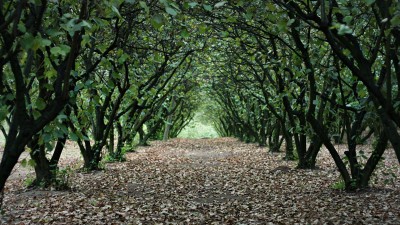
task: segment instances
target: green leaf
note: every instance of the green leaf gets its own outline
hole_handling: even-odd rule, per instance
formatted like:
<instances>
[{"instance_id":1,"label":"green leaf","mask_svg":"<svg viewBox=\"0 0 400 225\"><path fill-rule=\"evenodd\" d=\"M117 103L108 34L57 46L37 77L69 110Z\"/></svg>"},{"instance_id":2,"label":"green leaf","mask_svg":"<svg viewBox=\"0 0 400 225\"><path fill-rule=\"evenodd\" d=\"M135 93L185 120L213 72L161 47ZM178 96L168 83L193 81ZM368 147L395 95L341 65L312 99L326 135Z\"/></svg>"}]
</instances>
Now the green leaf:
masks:
<instances>
[{"instance_id":1,"label":"green leaf","mask_svg":"<svg viewBox=\"0 0 400 225\"><path fill-rule=\"evenodd\" d=\"M85 20L82 21L78 24L76 25L79 26L79 31L82 27L86 27L90 29L92 27L90 23Z\"/></svg>"},{"instance_id":2,"label":"green leaf","mask_svg":"<svg viewBox=\"0 0 400 225\"><path fill-rule=\"evenodd\" d=\"M45 77L49 79L51 79L55 77L56 77L57 73L57 71L53 69L50 69L45 72Z\"/></svg>"},{"instance_id":3,"label":"green leaf","mask_svg":"<svg viewBox=\"0 0 400 225\"><path fill-rule=\"evenodd\" d=\"M22 167L27 167L27 159L23 159L20 163Z\"/></svg>"},{"instance_id":4,"label":"green leaf","mask_svg":"<svg viewBox=\"0 0 400 225\"><path fill-rule=\"evenodd\" d=\"M243 6L244 5L244 1L240 0L238 2L237 0L236 6Z\"/></svg>"},{"instance_id":5,"label":"green leaf","mask_svg":"<svg viewBox=\"0 0 400 225\"><path fill-rule=\"evenodd\" d=\"M185 29L181 31L180 36L184 38L189 38L190 37L190 33Z\"/></svg>"},{"instance_id":6,"label":"green leaf","mask_svg":"<svg viewBox=\"0 0 400 225\"><path fill-rule=\"evenodd\" d=\"M351 54L351 53L348 49L344 49L343 52L344 55L346 56L350 56Z\"/></svg>"},{"instance_id":7,"label":"green leaf","mask_svg":"<svg viewBox=\"0 0 400 225\"><path fill-rule=\"evenodd\" d=\"M36 165L36 164L35 160L31 159L29 159L28 162L28 166L35 167Z\"/></svg>"},{"instance_id":8,"label":"green leaf","mask_svg":"<svg viewBox=\"0 0 400 225\"><path fill-rule=\"evenodd\" d=\"M57 46L50 49L51 54L56 56L60 55L61 50L62 51L60 47Z\"/></svg>"},{"instance_id":9,"label":"green leaf","mask_svg":"<svg viewBox=\"0 0 400 225\"><path fill-rule=\"evenodd\" d=\"M364 0L367 5L373 5L371 4L375 3L376 0Z\"/></svg>"},{"instance_id":10,"label":"green leaf","mask_svg":"<svg viewBox=\"0 0 400 225\"><path fill-rule=\"evenodd\" d=\"M45 133L42 135L44 143L50 143L48 142L52 141L53 138L51 134L47 133ZM53 135L53 132L52 133Z\"/></svg>"},{"instance_id":11,"label":"green leaf","mask_svg":"<svg viewBox=\"0 0 400 225\"><path fill-rule=\"evenodd\" d=\"M201 34L204 34L207 30L208 28L206 24L202 24L199 26L199 30Z\"/></svg>"},{"instance_id":12,"label":"green leaf","mask_svg":"<svg viewBox=\"0 0 400 225\"><path fill-rule=\"evenodd\" d=\"M28 50L32 48L35 38L31 35L33 34L27 33L29 34L24 35L20 42L23 49Z\"/></svg>"},{"instance_id":13,"label":"green leaf","mask_svg":"<svg viewBox=\"0 0 400 225\"><path fill-rule=\"evenodd\" d=\"M51 41L47 39L41 39L41 46L50 46L51 45Z\"/></svg>"},{"instance_id":14,"label":"green leaf","mask_svg":"<svg viewBox=\"0 0 400 225\"><path fill-rule=\"evenodd\" d=\"M64 120L68 119L68 116L64 114L61 114L57 116L57 119L60 120Z\"/></svg>"},{"instance_id":15,"label":"green leaf","mask_svg":"<svg viewBox=\"0 0 400 225\"><path fill-rule=\"evenodd\" d=\"M176 10L170 7L166 7L165 9L167 13L173 16L176 16L177 14Z\"/></svg>"},{"instance_id":16,"label":"green leaf","mask_svg":"<svg viewBox=\"0 0 400 225\"><path fill-rule=\"evenodd\" d=\"M122 17L118 9L113 5L112 4L111 8L114 13L120 18L122 18Z\"/></svg>"},{"instance_id":17,"label":"green leaf","mask_svg":"<svg viewBox=\"0 0 400 225\"><path fill-rule=\"evenodd\" d=\"M41 115L42 114L38 111L37 110L33 110L32 114L33 114L34 119L38 119Z\"/></svg>"},{"instance_id":18,"label":"green leaf","mask_svg":"<svg viewBox=\"0 0 400 225\"><path fill-rule=\"evenodd\" d=\"M0 109L0 123L1 123L7 118L8 114L9 114L6 106L1 106Z\"/></svg>"},{"instance_id":19,"label":"green leaf","mask_svg":"<svg viewBox=\"0 0 400 225\"><path fill-rule=\"evenodd\" d=\"M396 15L390 20L391 26L399 26L400 24L400 15Z\"/></svg>"},{"instance_id":20,"label":"green leaf","mask_svg":"<svg viewBox=\"0 0 400 225\"><path fill-rule=\"evenodd\" d=\"M140 0L139 4L145 11L148 15L149 12L149 8L146 3L147 2L141 1Z\"/></svg>"},{"instance_id":21,"label":"green leaf","mask_svg":"<svg viewBox=\"0 0 400 225\"><path fill-rule=\"evenodd\" d=\"M12 101L13 99L14 101L14 95L10 93L9 92L6 96L6 100Z\"/></svg>"},{"instance_id":22,"label":"green leaf","mask_svg":"<svg viewBox=\"0 0 400 225\"><path fill-rule=\"evenodd\" d=\"M244 16L246 18L244 19L251 20L252 19L254 15L252 15L254 14L250 12L246 12Z\"/></svg>"},{"instance_id":23,"label":"green leaf","mask_svg":"<svg viewBox=\"0 0 400 225\"><path fill-rule=\"evenodd\" d=\"M39 49L41 45L41 39L37 37L35 37L34 41L33 41L31 49L35 51Z\"/></svg>"},{"instance_id":24,"label":"green leaf","mask_svg":"<svg viewBox=\"0 0 400 225\"><path fill-rule=\"evenodd\" d=\"M78 135L77 135L74 133L70 133L69 136L72 141L78 141L79 139Z\"/></svg>"},{"instance_id":25,"label":"green leaf","mask_svg":"<svg viewBox=\"0 0 400 225\"><path fill-rule=\"evenodd\" d=\"M37 98L36 103L36 107L38 110L42 110L45 109L46 105L45 101L41 98L39 98L41 97Z\"/></svg>"},{"instance_id":26,"label":"green leaf","mask_svg":"<svg viewBox=\"0 0 400 225\"><path fill-rule=\"evenodd\" d=\"M22 32L23 33L27 32L26 31L26 28L24 24L18 24L18 30Z\"/></svg>"},{"instance_id":27,"label":"green leaf","mask_svg":"<svg viewBox=\"0 0 400 225\"><path fill-rule=\"evenodd\" d=\"M277 26L279 31L282 32L286 32L287 30L287 21L281 20L282 21L278 21Z\"/></svg>"},{"instance_id":28,"label":"green leaf","mask_svg":"<svg viewBox=\"0 0 400 225\"><path fill-rule=\"evenodd\" d=\"M36 166L36 162L32 159L26 160L28 159L24 159L20 162L21 164L21 166L26 168L26 167L30 166L32 167Z\"/></svg>"},{"instance_id":29,"label":"green leaf","mask_svg":"<svg viewBox=\"0 0 400 225\"><path fill-rule=\"evenodd\" d=\"M400 101L396 101L393 106L395 109L400 108Z\"/></svg>"},{"instance_id":30,"label":"green leaf","mask_svg":"<svg viewBox=\"0 0 400 225\"><path fill-rule=\"evenodd\" d=\"M237 22L237 18L233 16L229 16L226 20L227 22L232 23Z\"/></svg>"},{"instance_id":31,"label":"green leaf","mask_svg":"<svg viewBox=\"0 0 400 225\"><path fill-rule=\"evenodd\" d=\"M159 14L155 15L154 15L151 20L151 23L154 28L158 29L162 27L165 23L164 20L165 22L165 17L163 15Z\"/></svg>"},{"instance_id":32,"label":"green leaf","mask_svg":"<svg viewBox=\"0 0 400 225\"><path fill-rule=\"evenodd\" d=\"M63 124L59 124L58 127L59 127L60 135L59 137L61 137L65 134L68 134L68 128Z\"/></svg>"},{"instance_id":33,"label":"green leaf","mask_svg":"<svg viewBox=\"0 0 400 225\"><path fill-rule=\"evenodd\" d=\"M353 17L351 16L345 16L343 20L346 24L350 24L353 19Z\"/></svg>"},{"instance_id":34,"label":"green leaf","mask_svg":"<svg viewBox=\"0 0 400 225\"><path fill-rule=\"evenodd\" d=\"M74 19L70 19L66 24L60 26L68 32L70 36L73 36L75 32L79 31L83 28L86 27L90 29L91 27L90 23L84 20L76 24L77 20L76 18L72 18Z\"/></svg>"},{"instance_id":35,"label":"green leaf","mask_svg":"<svg viewBox=\"0 0 400 225\"><path fill-rule=\"evenodd\" d=\"M191 8L193 8L197 6L199 4L196 2L191 2L189 3L188 3Z\"/></svg>"},{"instance_id":36,"label":"green leaf","mask_svg":"<svg viewBox=\"0 0 400 225\"><path fill-rule=\"evenodd\" d=\"M172 2L169 4L179 12L180 11L180 7L176 4Z\"/></svg>"},{"instance_id":37,"label":"green leaf","mask_svg":"<svg viewBox=\"0 0 400 225\"><path fill-rule=\"evenodd\" d=\"M287 22L287 26L291 26L295 21L295 19L291 19Z\"/></svg>"},{"instance_id":38,"label":"green leaf","mask_svg":"<svg viewBox=\"0 0 400 225\"><path fill-rule=\"evenodd\" d=\"M349 26L342 24L341 24L338 30L338 34L340 35L351 34L353 33L353 31Z\"/></svg>"},{"instance_id":39,"label":"green leaf","mask_svg":"<svg viewBox=\"0 0 400 225\"><path fill-rule=\"evenodd\" d=\"M228 37L229 36L229 32L225 31L221 31L223 32L220 32L221 37Z\"/></svg>"},{"instance_id":40,"label":"green leaf","mask_svg":"<svg viewBox=\"0 0 400 225\"><path fill-rule=\"evenodd\" d=\"M227 2L228 1L222 1L217 3L216 3L214 7L217 8L224 6Z\"/></svg>"},{"instance_id":41,"label":"green leaf","mask_svg":"<svg viewBox=\"0 0 400 225\"><path fill-rule=\"evenodd\" d=\"M123 53L119 59L118 58L118 63L122 64L123 63L129 58L129 55L125 53L124 54Z\"/></svg>"},{"instance_id":42,"label":"green leaf","mask_svg":"<svg viewBox=\"0 0 400 225\"><path fill-rule=\"evenodd\" d=\"M59 45L61 46L56 46L50 49L51 54L55 56L60 56L60 55L65 57L69 52L70 51L70 47L66 45Z\"/></svg>"},{"instance_id":43,"label":"green leaf","mask_svg":"<svg viewBox=\"0 0 400 225\"><path fill-rule=\"evenodd\" d=\"M71 47L67 45L60 45L62 51L62 55L64 56L70 52Z\"/></svg>"},{"instance_id":44,"label":"green leaf","mask_svg":"<svg viewBox=\"0 0 400 225\"><path fill-rule=\"evenodd\" d=\"M212 6L211 5L203 4L203 8L207 11L212 11Z\"/></svg>"},{"instance_id":45,"label":"green leaf","mask_svg":"<svg viewBox=\"0 0 400 225\"><path fill-rule=\"evenodd\" d=\"M64 34L64 32L62 32L56 29L47 29L46 32L49 36L54 37L56 37Z\"/></svg>"}]
</instances>

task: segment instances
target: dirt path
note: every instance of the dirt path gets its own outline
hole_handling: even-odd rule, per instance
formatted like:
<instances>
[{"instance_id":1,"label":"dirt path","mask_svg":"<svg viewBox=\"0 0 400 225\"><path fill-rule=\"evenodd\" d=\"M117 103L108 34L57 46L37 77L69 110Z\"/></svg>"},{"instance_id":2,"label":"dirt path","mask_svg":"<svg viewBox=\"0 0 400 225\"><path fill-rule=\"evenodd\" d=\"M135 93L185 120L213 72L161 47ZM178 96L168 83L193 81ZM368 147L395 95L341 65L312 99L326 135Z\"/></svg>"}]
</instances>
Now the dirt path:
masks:
<instances>
[{"instance_id":1,"label":"dirt path","mask_svg":"<svg viewBox=\"0 0 400 225\"><path fill-rule=\"evenodd\" d=\"M107 164L105 171L86 174L77 172L71 176L72 190L67 192L47 191L26 191L16 183L9 183L5 204L5 213L2 218L3 223L12 224L171 224L266 224L270 222L274 224L324 224L398 224L400 216L399 184L397 180L393 185L383 185L383 178L377 180L377 187L362 193L346 193L331 189L331 185L338 180L338 174L326 152L321 152L318 163L320 169L315 171L303 170L294 170L295 163L282 161L283 153L271 154L264 148L260 148L255 145L244 144L229 138L195 140L177 139L166 142L153 142L151 147L139 148L137 152L128 154L128 161L123 163ZM392 170L399 175L398 165Z\"/></svg>"}]
</instances>

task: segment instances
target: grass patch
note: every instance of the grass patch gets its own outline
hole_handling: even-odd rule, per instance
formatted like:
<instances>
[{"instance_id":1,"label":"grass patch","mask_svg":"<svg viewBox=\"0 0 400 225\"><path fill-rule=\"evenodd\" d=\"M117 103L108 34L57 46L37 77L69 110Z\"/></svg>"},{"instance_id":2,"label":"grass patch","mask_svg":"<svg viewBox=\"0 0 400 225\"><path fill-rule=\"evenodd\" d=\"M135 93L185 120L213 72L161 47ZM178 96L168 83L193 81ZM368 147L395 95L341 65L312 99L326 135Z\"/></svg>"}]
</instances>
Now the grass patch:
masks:
<instances>
[{"instance_id":1,"label":"grass patch","mask_svg":"<svg viewBox=\"0 0 400 225\"><path fill-rule=\"evenodd\" d=\"M331 188L335 190L345 190L345 184L344 179L343 181L342 179L338 181L331 185Z\"/></svg>"}]
</instances>

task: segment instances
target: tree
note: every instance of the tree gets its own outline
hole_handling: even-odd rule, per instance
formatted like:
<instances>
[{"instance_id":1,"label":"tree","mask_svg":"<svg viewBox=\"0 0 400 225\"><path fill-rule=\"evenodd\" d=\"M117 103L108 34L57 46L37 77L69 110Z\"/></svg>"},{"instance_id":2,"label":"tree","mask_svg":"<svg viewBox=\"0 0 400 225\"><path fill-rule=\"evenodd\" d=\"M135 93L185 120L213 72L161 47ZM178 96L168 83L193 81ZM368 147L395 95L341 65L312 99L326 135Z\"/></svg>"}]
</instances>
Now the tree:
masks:
<instances>
[{"instance_id":1,"label":"tree","mask_svg":"<svg viewBox=\"0 0 400 225\"><path fill-rule=\"evenodd\" d=\"M352 76L358 79L366 89L383 126L383 131L378 134L378 144L363 169L357 159L357 153L355 147L350 148L346 153L350 163L351 177L328 137L322 137L325 145L329 150L345 181L347 190L368 185L369 178L384 150L388 139L391 143L399 160L399 144L400 137L398 132L399 122L399 114L394 108L399 96L399 91L394 88L394 83L398 82L398 67L395 62L399 59L392 49L398 49L398 28L395 15L398 2L390 1L357 1L346 4L341 2L333 1L331 5L323 1L302 6L295 1L275 2L322 33L336 56L351 72ZM309 118L310 123L315 131L320 132L326 130L326 126L319 121ZM356 12L352 16L348 12Z\"/></svg>"},{"instance_id":2,"label":"tree","mask_svg":"<svg viewBox=\"0 0 400 225\"><path fill-rule=\"evenodd\" d=\"M0 192L2 192L6 181L25 148L32 138L48 124L54 120L68 102L70 88L76 60L80 50L83 30L90 25L86 22L90 15L90 7L94 4L90 1L72 2L69 7L74 8L75 13L64 14L62 6L57 2L49 2L42 0L34 3L26 1L14 1L0 4L1 41L2 45L0 67L1 65L1 94L8 97L2 99L2 105L5 104L7 111L3 112L2 120L8 116L9 128L6 137L6 142L3 156L0 165ZM59 18L50 15L54 13L59 14ZM39 85L39 93L35 91Z\"/></svg>"},{"instance_id":3,"label":"tree","mask_svg":"<svg viewBox=\"0 0 400 225\"><path fill-rule=\"evenodd\" d=\"M68 129L71 123L71 113L76 107L76 99L81 93L83 88L90 89L89 85L96 79L91 75L96 71L105 67L99 67L105 56L111 52L117 45L119 38L120 21L116 13L108 13L109 17L97 18L93 16L86 22L91 25L82 36L82 44L81 53L77 60L83 61L83 66L77 66L78 74L72 78L68 104L64 111L54 121L48 125L33 138L28 145L31 149L30 153L33 160L36 174L36 181L32 184L37 184L47 186L57 181L56 176L57 165L68 136L75 141L79 137L83 137L82 132L69 132ZM93 8L93 13L98 13L98 8L103 7L112 12L112 7L106 4L100 5L103 3L99 2ZM113 34L110 41L105 41L106 35L106 30L102 30L107 24ZM46 154L53 151L52 159L47 159ZM59 52L58 48L53 49L54 52ZM57 139L57 144L51 144ZM39 87L40 91L44 89ZM87 86L82 86L82 83Z\"/></svg>"}]
</instances>

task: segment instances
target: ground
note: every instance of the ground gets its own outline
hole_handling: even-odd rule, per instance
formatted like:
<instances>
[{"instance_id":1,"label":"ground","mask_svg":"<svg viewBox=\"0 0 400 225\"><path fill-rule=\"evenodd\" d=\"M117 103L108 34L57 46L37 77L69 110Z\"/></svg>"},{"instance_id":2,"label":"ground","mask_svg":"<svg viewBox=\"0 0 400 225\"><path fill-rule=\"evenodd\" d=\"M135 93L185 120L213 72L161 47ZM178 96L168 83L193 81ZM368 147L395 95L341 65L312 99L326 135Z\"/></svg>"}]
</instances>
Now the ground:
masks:
<instances>
[{"instance_id":1,"label":"ground","mask_svg":"<svg viewBox=\"0 0 400 225\"><path fill-rule=\"evenodd\" d=\"M269 224L399 224L400 217L399 181L391 179L390 174L400 175L398 164L392 151L388 150L385 162L378 170L379 176L375 178L371 189L353 193L348 193L333 189L332 185L341 179L326 150L322 151L318 158L318 170L295 170L295 163L282 160L284 153L268 153L268 149L252 144L244 144L228 137L218 139L175 139L165 142L152 142L150 147L141 147L134 153L128 153L126 162L107 164L105 170L91 173L73 172L70 178L71 191L29 190L22 185L21 176L16 175L8 182L4 205L4 212L0 221L5 224ZM64 155L63 160L75 161Z\"/></svg>"}]
</instances>

